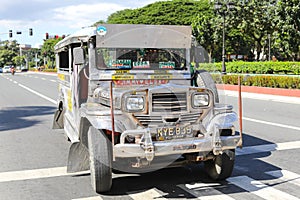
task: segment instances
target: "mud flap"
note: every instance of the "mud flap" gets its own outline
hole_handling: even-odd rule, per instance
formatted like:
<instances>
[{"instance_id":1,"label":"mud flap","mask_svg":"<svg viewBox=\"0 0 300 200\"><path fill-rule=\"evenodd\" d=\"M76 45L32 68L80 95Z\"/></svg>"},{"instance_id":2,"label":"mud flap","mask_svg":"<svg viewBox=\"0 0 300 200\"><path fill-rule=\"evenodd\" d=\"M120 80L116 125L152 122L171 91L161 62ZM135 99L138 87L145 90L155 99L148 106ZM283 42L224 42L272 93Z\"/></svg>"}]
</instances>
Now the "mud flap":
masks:
<instances>
[{"instance_id":1,"label":"mud flap","mask_svg":"<svg viewBox=\"0 0 300 200\"><path fill-rule=\"evenodd\" d=\"M63 129L64 127L63 118L64 114L64 110L60 109L59 109L55 112L54 116L52 129Z\"/></svg>"},{"instance_id":2,"label":"mud flap","mask_svg":"<svg viewBox=\"0 0 300 200\"><path fill-rule=\"evenodd\" d=\"M68 159L67 170L68 173L72 173L82 171L89 170L89 153L87 148L80 142L75 142L70 146Z\"/></svg>"}]
</instances>

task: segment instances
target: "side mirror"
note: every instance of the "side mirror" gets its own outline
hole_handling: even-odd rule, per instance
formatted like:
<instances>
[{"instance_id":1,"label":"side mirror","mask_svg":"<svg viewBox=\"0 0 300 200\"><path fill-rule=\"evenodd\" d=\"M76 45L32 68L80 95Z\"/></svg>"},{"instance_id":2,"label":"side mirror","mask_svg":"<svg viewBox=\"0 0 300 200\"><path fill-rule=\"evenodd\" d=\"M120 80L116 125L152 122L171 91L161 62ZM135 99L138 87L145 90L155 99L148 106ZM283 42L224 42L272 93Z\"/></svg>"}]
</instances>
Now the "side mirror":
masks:
<instances>
[{"instance_id":1,"label":"side mirror","mask_svg":"<svg viewBox=\"0 0 300 200\"><path fill-rule=\"evenodd\" d=\"M84 49L80 47L77 47L73 49L74 64L77 65L81 65L85 63L85 58Z\"/></svg>"},{"instance_id":2,"label":"side mirror","mask_svg":"<svg viewBox=\"0 0 300 200\"><path fill-rule=\"evenodd\" d=\"M209 61L209 56L206 50L201 46L196 46L194 52L194 60L195 58L194 62L199 63L208 63Z\"/></svg>"}]
</instances>

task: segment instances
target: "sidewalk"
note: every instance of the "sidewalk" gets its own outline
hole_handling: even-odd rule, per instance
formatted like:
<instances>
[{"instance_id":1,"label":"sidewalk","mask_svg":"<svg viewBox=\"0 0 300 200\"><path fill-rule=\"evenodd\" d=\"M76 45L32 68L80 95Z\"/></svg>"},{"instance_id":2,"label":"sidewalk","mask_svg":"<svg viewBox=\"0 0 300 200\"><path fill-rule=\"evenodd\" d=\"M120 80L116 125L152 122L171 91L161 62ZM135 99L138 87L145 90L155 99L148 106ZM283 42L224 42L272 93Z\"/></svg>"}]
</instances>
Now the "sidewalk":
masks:
<instances>
[{"instance_id":1,"label":"sidewalk","mask_svg":"<svg viewBox=\"0 0 300 200\"><path fill-rule=\"evenodd\" d=\"M300 104L300 90L296 89L291 89L271 88L262 87L248 86L242 86L241 89L243 98L247 98L263 100L267 100L280 102L289 103ZM238 91L239 87L236 85L219 84L217 87L219 91L220 94L225 93L225 95L232 96L238 96Z\"/></svg>"}]
</instances>

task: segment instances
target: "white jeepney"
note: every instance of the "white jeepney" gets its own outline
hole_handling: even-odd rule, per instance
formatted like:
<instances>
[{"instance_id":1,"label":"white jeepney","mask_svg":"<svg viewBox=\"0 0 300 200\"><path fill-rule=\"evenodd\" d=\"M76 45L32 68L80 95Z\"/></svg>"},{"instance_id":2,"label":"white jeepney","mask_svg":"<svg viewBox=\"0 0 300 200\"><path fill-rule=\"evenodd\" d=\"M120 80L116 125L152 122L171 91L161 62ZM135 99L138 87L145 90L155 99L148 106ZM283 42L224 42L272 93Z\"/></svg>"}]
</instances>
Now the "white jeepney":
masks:
<instances>
[{"instance_id":1,"label":"white jeepney","mask_svg":"<svg viewBox=\"0 0 300 200\"><path fill-rule=\"evenodd\" d=\"M109 191L112 184L112 171L142 172L177 166L182 166L193 163L203 162L207 173L215 180L225 179L231 175L233 169L235 156L235 148L242 145L242 135L235 131L234 124L237 120L237 116L230 105L220 104L216 87L210 75L204 71L195 71L190 67L206 59L203 49L195 44L191 36L191 26L102 24L95 27L86 28L66 37L55 46L59 85L58 107L54 117L53 128L62 128L72 143L69 151L68 166L68 172L90 169L92 185L97 193Z\"/></svg>"}]
</instances>

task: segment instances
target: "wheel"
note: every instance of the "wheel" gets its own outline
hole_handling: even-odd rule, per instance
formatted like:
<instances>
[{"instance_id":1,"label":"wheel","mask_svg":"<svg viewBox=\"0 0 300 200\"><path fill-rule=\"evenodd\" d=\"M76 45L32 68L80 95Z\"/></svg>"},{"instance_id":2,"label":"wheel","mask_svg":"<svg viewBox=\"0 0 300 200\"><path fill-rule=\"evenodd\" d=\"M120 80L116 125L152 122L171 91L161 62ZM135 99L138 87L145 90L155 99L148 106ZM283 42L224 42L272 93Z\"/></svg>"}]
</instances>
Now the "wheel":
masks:
<instances>
[{"instance_id":1,"label":"wheel","mask_svg":"<svg viewBox=\"0 0 300 200\"><path fill-rule=\"evenodd\" d=\"M90 164L91 182L94 189L97 193L100 193L109 191L112 185L112 145L103 132L93 127L90 127L88 131L88 148L89 150Z\"/></svg>"},{"instance_id":2,"label":"wheel","mask_svg":"<svg viewBox=\"0 0 300 200\"><path fill-rule=\"evenodd\" d=\"M233 170L235 157L235 150L226 150L221 154L216 156L214 159L210 160L204 162L204 166L205 170L210 177L214 180L223 180L231 176Z\"/></svg>"},{"instance_id":3,"label":"wheel","mask_svg":"<svg viewBox=\"0 0 300 200\"><path fill-rule=\"evenodd\" d=\"M197 74L196 79L196 86L200 87L204 87L208 88L212 90L215 96L215 102L218 103L219 103L219 98L217 88L215 83L210 73L209 73L205 70L197 70L196 73Z\"/></svg>"}]
</instances>

